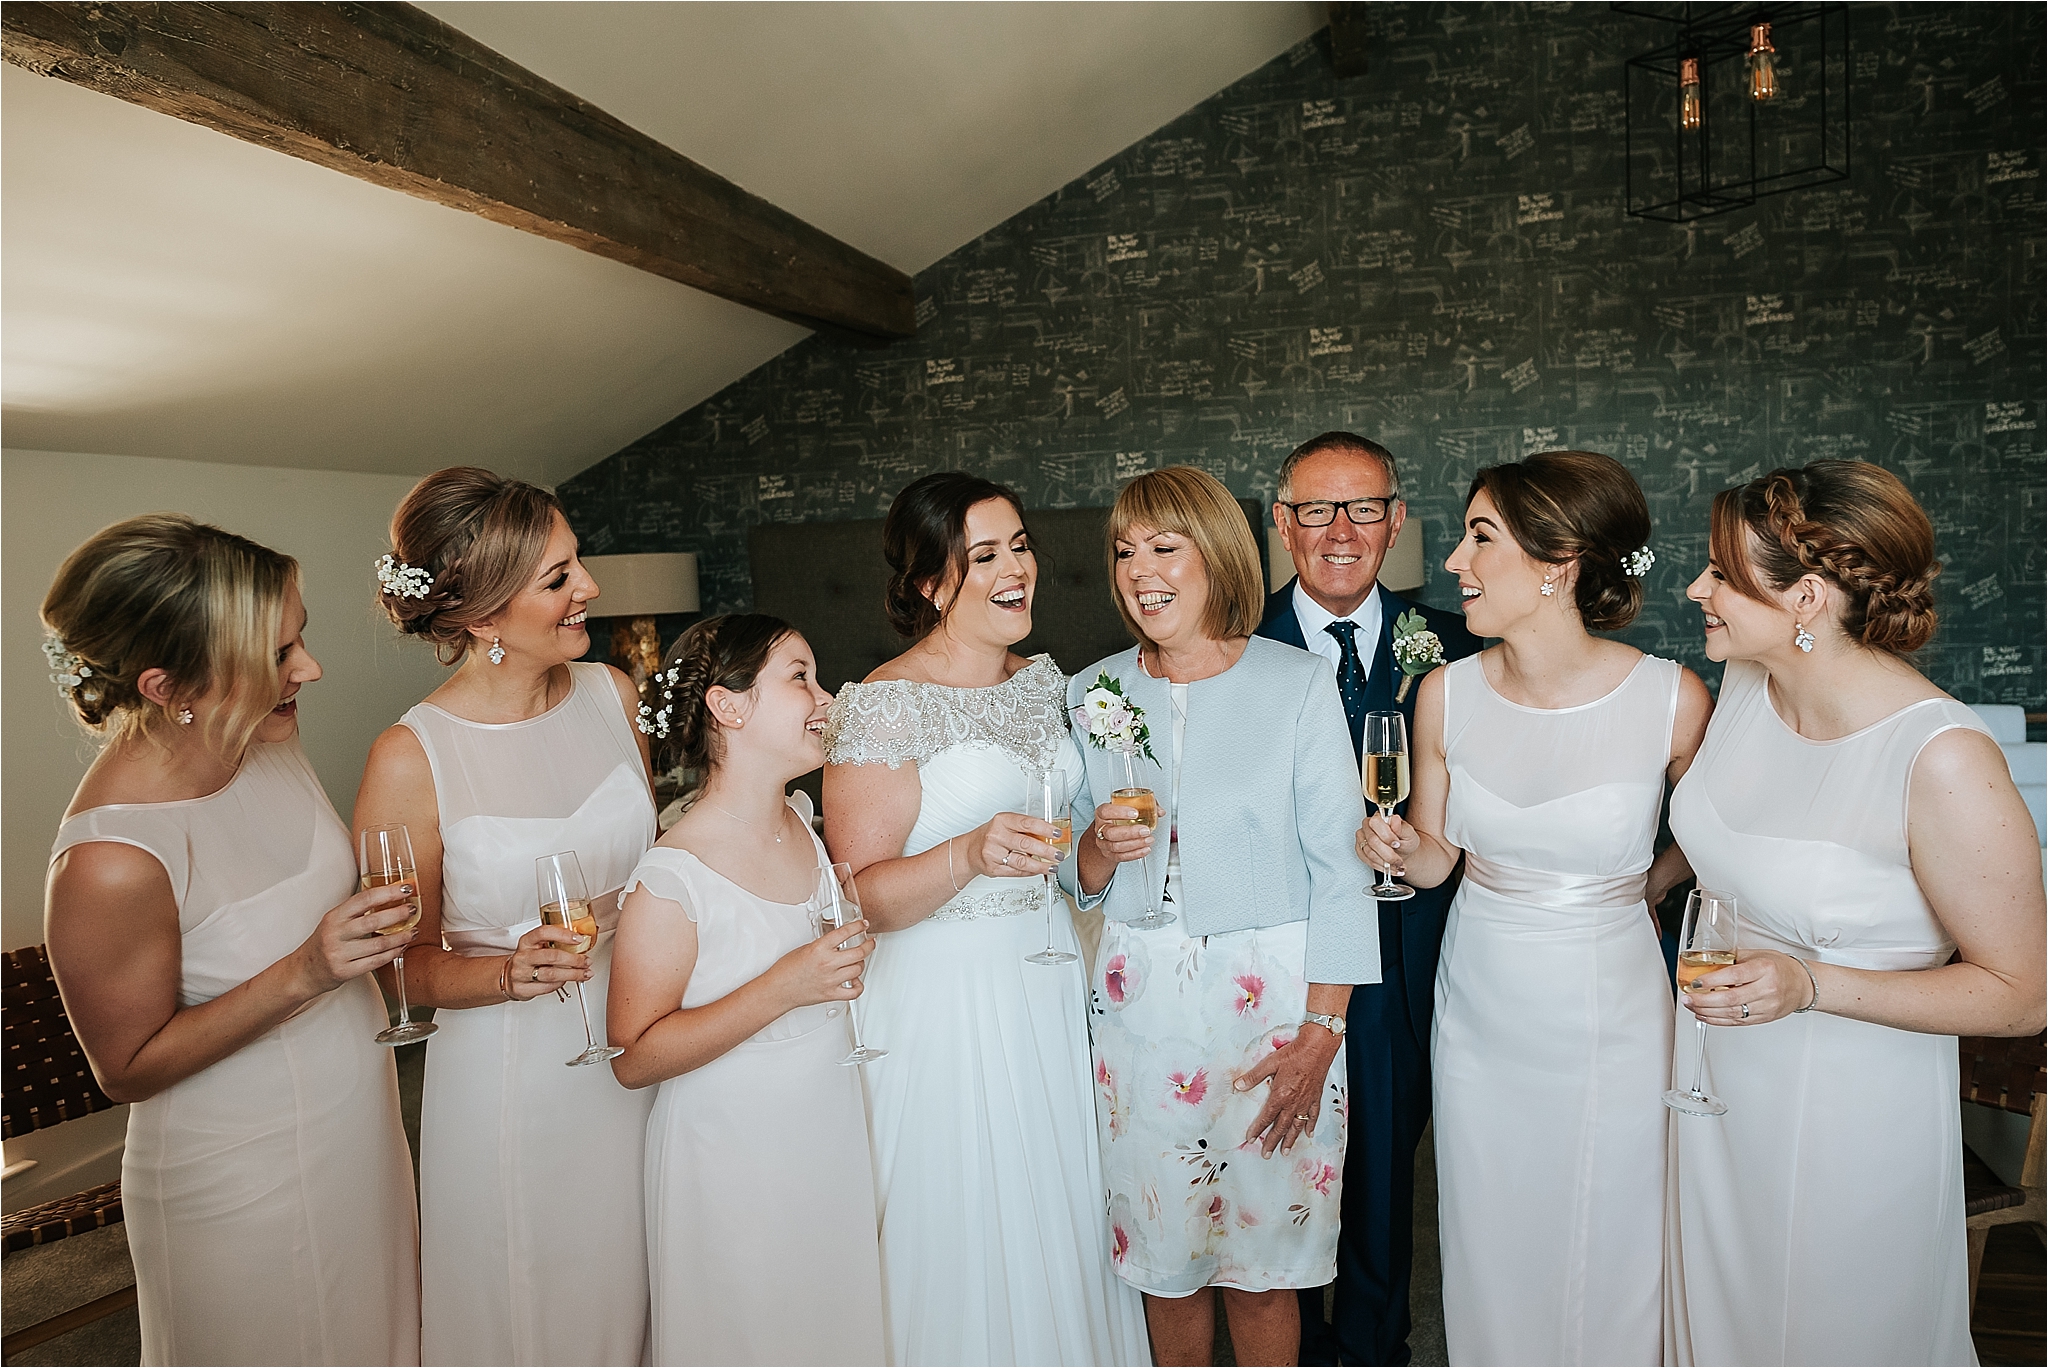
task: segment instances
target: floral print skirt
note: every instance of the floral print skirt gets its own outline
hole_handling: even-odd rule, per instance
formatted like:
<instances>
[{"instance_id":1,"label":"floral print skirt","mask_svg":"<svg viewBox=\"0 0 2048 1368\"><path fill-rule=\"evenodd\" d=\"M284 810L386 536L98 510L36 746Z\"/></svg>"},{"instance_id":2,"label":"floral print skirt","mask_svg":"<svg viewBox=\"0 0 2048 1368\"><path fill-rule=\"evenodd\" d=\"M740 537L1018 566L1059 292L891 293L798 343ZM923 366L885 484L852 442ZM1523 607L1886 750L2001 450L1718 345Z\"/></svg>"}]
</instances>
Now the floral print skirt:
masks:
<instances>
[{"instance_id":1,"label":"floral print skirt","mask_svg":"<svg viewBox=\"0 0 2048 1368\"><path fill-rule=\"evenodd\" d=\"M1306 1007L1306 922L1188 939L1182 922L1149 931L1110 921L1104 929L1089 1001L1114 1267L1125 1282L1150 1295L1181 1298L1211 1284L1253 1291L1320 1286L1334 1279L1347 1109L1344 1051L1340 1049L1329 1071L1315 1131L1286 1152L1266 1157L1242 1139L1268 1096L1265 1085L1237 1093L1234 1081L1294 1038Z\"/></svg>"}]
</instances>

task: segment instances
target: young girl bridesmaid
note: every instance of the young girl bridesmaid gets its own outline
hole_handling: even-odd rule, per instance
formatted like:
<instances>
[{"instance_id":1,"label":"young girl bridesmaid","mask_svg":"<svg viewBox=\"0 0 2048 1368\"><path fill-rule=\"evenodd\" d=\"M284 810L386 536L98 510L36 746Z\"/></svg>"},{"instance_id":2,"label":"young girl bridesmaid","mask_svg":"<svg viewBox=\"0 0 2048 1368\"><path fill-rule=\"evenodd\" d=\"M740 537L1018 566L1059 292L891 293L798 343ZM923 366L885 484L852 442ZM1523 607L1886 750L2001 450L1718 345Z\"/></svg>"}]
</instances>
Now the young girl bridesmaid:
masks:
<instances>
[{"instance_id":1,"label":"young girl bridesmaid","mask_svg":"<svg viewBox=\"0 0 2048 1368\"><path fill-rule=\"evenodd\" d=\"M625 885L608 1019L616 1075L629 1089L660 1085L647 1134L645 1185L654 1364L880 1364L883 1358L877 1216L860 1078L841 1064L853 1046L849 1012L872 943L861 920L820 938L810 915L828 896L829 858L811 830L809 799L784 788L824 762L823 729L831 697L816 685L813 655L804 639L779 618L750 614L708 618L685 633L661 676L654 730L677 740L684 764L708 774L700 798L639 864Z\"/></svg>"}]
</instances>

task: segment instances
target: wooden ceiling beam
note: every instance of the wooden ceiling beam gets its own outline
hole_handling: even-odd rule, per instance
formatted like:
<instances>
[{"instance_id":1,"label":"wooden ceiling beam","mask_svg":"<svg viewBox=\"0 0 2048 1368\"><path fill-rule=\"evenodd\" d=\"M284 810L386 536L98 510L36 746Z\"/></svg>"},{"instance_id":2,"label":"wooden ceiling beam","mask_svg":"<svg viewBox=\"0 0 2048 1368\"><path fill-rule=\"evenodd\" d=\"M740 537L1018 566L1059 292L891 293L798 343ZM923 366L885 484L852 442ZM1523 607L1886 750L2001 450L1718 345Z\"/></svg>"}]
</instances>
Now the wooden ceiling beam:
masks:
<instances>
[{"instance_id":1,"label":"wooden ceiling beam","mask_svg":"<svg viewBox=\"0 0 2048 1368\"><path fill-rule=\"evenodd\" d=\"M0 10L0 53L6 61L373 182L607 257L809 327L887 340L915 334L911 278L741 188L407 3L50 3L10 0Z\"/></svg>"}]
</instances>

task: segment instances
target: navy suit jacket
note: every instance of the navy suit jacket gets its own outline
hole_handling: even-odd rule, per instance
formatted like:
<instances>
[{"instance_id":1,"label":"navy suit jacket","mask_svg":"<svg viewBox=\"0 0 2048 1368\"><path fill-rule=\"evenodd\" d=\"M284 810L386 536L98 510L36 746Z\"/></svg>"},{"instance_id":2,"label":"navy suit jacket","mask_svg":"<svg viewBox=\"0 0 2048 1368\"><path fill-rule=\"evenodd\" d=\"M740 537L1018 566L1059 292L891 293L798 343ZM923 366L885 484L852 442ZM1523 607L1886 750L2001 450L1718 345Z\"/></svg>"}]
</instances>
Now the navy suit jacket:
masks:
<instances>
[{"instance_id":1,"label":"navy suit jacket","mask_svg":"<svg viewBox=\"0 0 2048 1368\"><path fill-rule=\"evenodd\" d=\"M1400 710L1407 718L1412 736L1419 683L1399 702L1395 701L1402 673L1392 650L1395 618L1412 609L1419 612L1441 641L1447 663L1479 652L1484 643L1465 626L1462 614L1413 603L1376 584L1373 592L1379 595L1382 623L1368 672L1367 709L1379 711ZM1455 875L1436 890L1422 890L1404 903L1382 905L1401 908L1403 928L1414 930L1402 939L1418 942L1402 959L1401 982L1397 987L1389 974L1384 990L1401 993L1413 1045L1427 1054L1436 964L1436 948L1442 933L1442 924L1458 880ZM1268 597L1258 635L1308 650L1292 600L1296 581L1292 580ZM1333 745L1344 745L1349 736L1341 731L1330 739Z\"/></svg>"}]
</instances>

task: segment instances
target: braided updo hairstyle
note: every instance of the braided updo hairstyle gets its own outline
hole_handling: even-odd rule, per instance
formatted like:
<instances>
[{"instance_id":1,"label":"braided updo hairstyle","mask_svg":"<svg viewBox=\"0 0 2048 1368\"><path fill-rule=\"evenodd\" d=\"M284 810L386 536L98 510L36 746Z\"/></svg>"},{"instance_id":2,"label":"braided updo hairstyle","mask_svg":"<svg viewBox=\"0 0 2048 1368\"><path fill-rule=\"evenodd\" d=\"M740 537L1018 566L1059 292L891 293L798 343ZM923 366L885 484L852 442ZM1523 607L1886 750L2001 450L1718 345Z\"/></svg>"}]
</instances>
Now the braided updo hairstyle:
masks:
<instances>
[{"instance_id":1,"label":"braided updo hairstyle","mask_svg":"<svg viewBox=\"0 0 2048 1368\"><path fill-rule=\"evenodd\" d=\"M1609 456L1585 451L1555 451L1479 470L1468 491L1467 504L1482 490L1487 492L1522 550L1538 562L1559 566L1576 560L1575 604L1588 631L1615 631L1628 625L1639 613L1643 600L1643 578L1626 573L1626 559L1649 543L1652 525L1643 491L1625 467Z\"/></svg>"},{"instance_id":2,"label":"braided updo hairstyle","mask_svg":"<svg viewBox=\"0 0 2048 1368\"><path fill-rule=\"evenodd\" d=\"M751 690L779 644L796 631L791 624L773 615L748 613L711 616L691 625L678 640L652 685L659 690L660 709L651 709L657 728L665 729L678 764L706 774L723 758L722 730L709 709L706 696L712 686L740 694Z\"/></svg>"},{"instance_id":3,"label":"braided updo hairstyle","mask_svg":"<svg viewBox=\"0 0 2048 1368\"><path fill-rule=\"evenodd\" d=\"M1784 591L1808 573L1820 575L1844 593L1840 627L1851 640L1874 649L1900 654L1918 650L1931 639L1938 625L1932 583L1940 571L1930 519L1898 477L1880 466L1855 461L1825 460L1798 469L1782 468L1714 496L1709 549L1727 584L1745 597L1767 602L1766 589Z\"/></svg>"},{"instance_id":4,"label":"braided updo hairstyle","mask_svg":"<svg viewBox=\"0 0 2048 1368\"><path fill-rule=\"evenodd\" d=\"M885 611L892 628L905 639L920 640L937 627L945 613L926 595L951 577L964 577L967 561L965 522L971 507L993 499L1005 500L1016 510L1020 523L1025 521L1021 498L1007 487L963 472L947 471L926 475L902 489L892 503L883 527L883 552L893 572L885 592Z\"/></svg>"},{"instance_id":5,"label":"braided updo hairstyle","mask_svg":"<svg viewBox=\"0 0 2048 1368\"><path fill-rule=\"evenodd\" d=\"M430 641L443 664L456 664L477 641L468 628L493 616L510 602L539 563L562 507L550 491L476 467L450 467L427 476L411 490L395 512L389 529L393 556L401 565L425 571L433 578L424 597L396 593L391 585L379 588L379 604L399 631Z\"/></svg>"},{"instance_id":6,"label":"braided updo hairstyle","mask_svg":"<svg viewBox=\"0 0 2048 1368\"><path fill-rule=\"evenodd\" d=\"M225 701L209 713L205 730L208 746L223 758L238 759L266 714L276 707L281 689L276 655L286 595L299 576L296 560L256 542L180 514L160 513L131 518L104 528L73 551L60 568L40 608L43 625L54 637L52 665L68 654L64 696L86 730L113 738L158 735L174 725L168 712L139 693L138 679L151 668L164 670L179 701L219 691Z\"/></svg>"}]
</instances>

